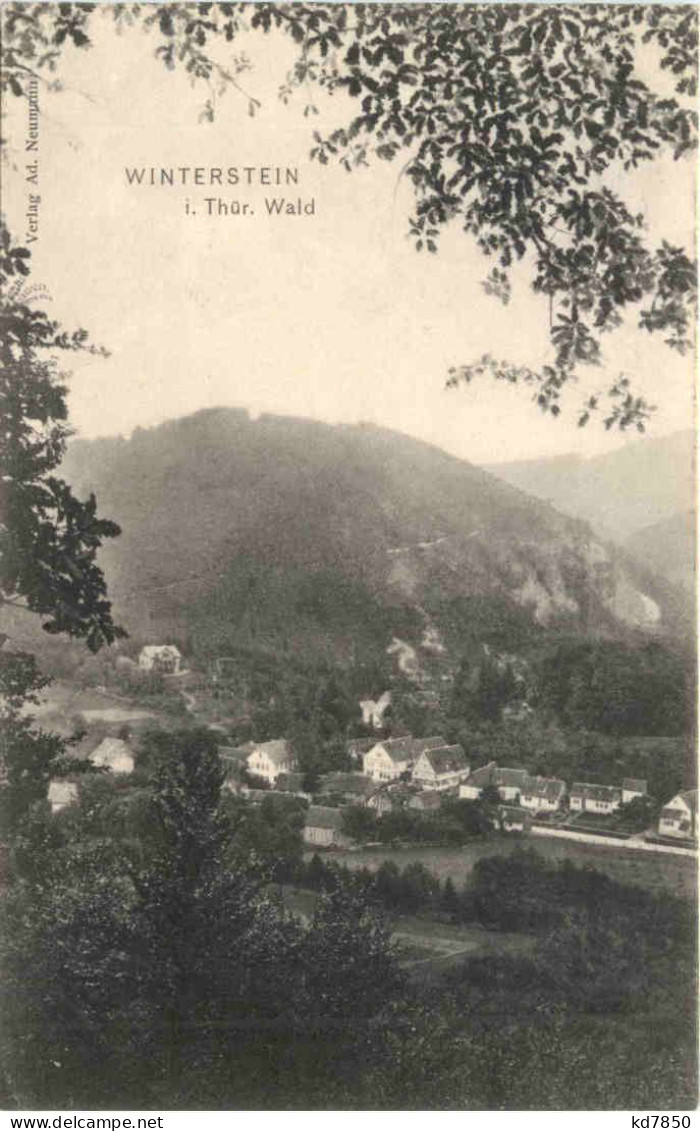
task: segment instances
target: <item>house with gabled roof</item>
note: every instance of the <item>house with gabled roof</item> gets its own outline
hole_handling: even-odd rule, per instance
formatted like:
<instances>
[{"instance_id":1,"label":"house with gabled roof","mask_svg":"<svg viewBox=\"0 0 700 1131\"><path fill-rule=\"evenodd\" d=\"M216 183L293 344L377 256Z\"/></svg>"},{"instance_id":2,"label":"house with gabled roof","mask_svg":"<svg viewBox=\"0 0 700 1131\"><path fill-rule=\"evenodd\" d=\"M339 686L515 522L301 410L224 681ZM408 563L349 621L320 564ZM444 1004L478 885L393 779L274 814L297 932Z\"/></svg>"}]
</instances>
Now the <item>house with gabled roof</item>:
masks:
<instances>
[{"instance_id":1,"label":"house with gabled roof","mask_svg":"<svg viewBox=\"0 0 700 1131\"><path fill-rule=\"evenodd\" d=\"M363 773L376 781L383 782L395 780L412 768L425 751L446 746L444 736L416 739L409 735L383 740L377 743L365 754L363 761Z\"/></svg>"},{"instance_id":2,"label":"house with gabled roof","mask_svg":"<svg viewBox=\"0 0 700 1131\"><path fill-rule=\"evenodd\" d=\"M497 767L493 776L493 784L498 790L502 801L511 801L519 798L529 779L528 771L521 768Z\"/></svg>"},{"instance_id":3,"label":"house with gabled roof","mask_svg":"<svg viewBox=\"0 0 700 1131\"><path fill-rule=\"evenodd\" d=\"M351 842L342 829L342 810L328 807L311 805L306 813L303 834L303 838L306 843L318 847L347 847Z\"/></svg>"},{"instance_id":4,"label":"house with gabled roof","mask_svg":"<svg viewBox=\"0 0 700 1131\"><path fill-rule=\"evenodd\" d=\"M478 800L481 796L482 790L489 786L497 788L501 800L505 802L514 801L518 799L529 777L527 770L519 768L499 767L496 762L491 762L474 771L459 787L459 797L468 800Z\"/></svg>"},{"instance_id":5,"label":"house with gabled roof","mask_svg":"<svg viewBox=\"0 0 700 1131\"><path fill-rule=\"evenodd\" d=\"M247 759L247 767L250 773L267 781L270 785L274 785L280 774L290 772L296 768L294 756L290 746L286 739L282 738L255 744Z\"/></svg>"},{"instance_id":6,"label":"house with gabled roof","mask_svg":"<svg viewBox=\"0 0 700 1131\"><path fill-rule=\"evenodd\" d=\"M95 768L106 769L115 774L132 774L135 764L135 755L130 746L122 739L110 737L106 737L89 756L89 760Z\"/></svg>"},{"instance_id":7,"label":"house with gabled roof","mask_svg":"<svg viewBox=\"0 0 700 1131\"><path fill-rule=\"evenodd\" d=\"M361 804L368 796L376 790L376 784L363 774L348 772L335 771L321 775L317 791L321 795L338 795L348 802Z\"/></svg>"},{"instance_id":8,"label":"house with gabled roof","mask_svg":"<svg viewBox=\"0 0 700 1131\"><path fill-rule=\"evenodd\" d=\"M687 790L676 794L662 809L659 820L658 829L660 835L685 839L694 839L697 834L698 790Z\"/></svg>"},{"instance_id":9,"label":"house with gabled roof","mask_svg":"<svg viewBox=\"0 0 700 1131\"><path fill-rule=\"evenodd\" d=\"M561 807L566 791L566 784L563 780L537 776L529 777L520 794L519 802L522 807L533 812L555 812Z\"/></svg>"},{"instance_id":10,"label":"house with gabled roof","mask_svg":"<svg viewBox=\"0 0 700 1131\"><path fill-rule=\"evenodd\" d=\"M637 779L625 778L622 784L622 803L627 804L634 799L638 797L646 797L648 792L647 780Z\"/></svg>"},{"instance_id":11,"label":"house with gabled roof","mask_svg":"<svg viewBox=\"0 0 700 1131\"><path fill-rule=\"evenodd\" d=\"M499 805L493 818L493 823L496 828L506 832L527 832L531 828L532 820L530 813L516 806Z\"/></svg>"},{"instance_id":12,"label":"house with gabled roof","mask_svg":"<svg viewBox=\"0 0 700 1131\"><path fill-rule=\"evenodd\" d=\"M619 807L622 801L622 788L618 786L611 786L592 783L574 783L571 789L569 799L569 806L572 811L580 811L601 814L609 814L615 812Z\"/></svg>"},{"instance_id":13,"label":"house with gabled roof","mask_svg":"<svg viewBox=\"0 0 700 1131\"><path fill-rule=\"evenodd\" d=\"M493 771L497 769L497 764L494 760L478 768L470 774L465 783L462 783L459 788L459 798L469 800L479 800L483 789L492 784L492 779Z\"/></svg>"},{"instance_id":14,"label":"house with gabled roof","mask_svg":"<svg viewBox=\"0 0 700 1131\"><path fill-rule=\"evenodd\" d=\"M422 786L423 790L442 790L454 787L469 776L470 767L464 750L461 744L453 744L423 751L413 767L413 781Z\"/></svg>"}]
</instances>

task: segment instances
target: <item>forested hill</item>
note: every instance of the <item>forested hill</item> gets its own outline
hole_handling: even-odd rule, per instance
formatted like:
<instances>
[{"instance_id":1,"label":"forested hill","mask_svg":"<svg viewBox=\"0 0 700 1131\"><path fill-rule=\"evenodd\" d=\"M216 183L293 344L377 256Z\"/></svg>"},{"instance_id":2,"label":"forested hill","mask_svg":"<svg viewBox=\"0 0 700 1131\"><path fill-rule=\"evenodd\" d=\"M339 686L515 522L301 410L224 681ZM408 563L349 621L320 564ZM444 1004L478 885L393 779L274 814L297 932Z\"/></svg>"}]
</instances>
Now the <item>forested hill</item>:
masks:
<instances>
[{"instance_id":1,"label":"forested hill","mask_svg":"<svg viewBox=\"0 0 700 1131\"><path fill-rule=\"evenodd\" d=\"M417 440L374 426L332 426L304 419L264 416L252 421L242 409L212 409L122 438L73 442L64 465L66 477L81 491L95 490L102 513L121 523L123 535L103 551L103 560L117 612L135 640L165 636L191 640L200 652L252 645L266 650L313 649L341 659L364 649L384 651L394 636L419 646L431 631L433 651L461 649L462 637L484 619L501 627L504 647L524 624L608 634L640 629L658 634L674 628L682 618L670 590L591 534L590 528L476 467Z\"/></svg>"}]
</instances>

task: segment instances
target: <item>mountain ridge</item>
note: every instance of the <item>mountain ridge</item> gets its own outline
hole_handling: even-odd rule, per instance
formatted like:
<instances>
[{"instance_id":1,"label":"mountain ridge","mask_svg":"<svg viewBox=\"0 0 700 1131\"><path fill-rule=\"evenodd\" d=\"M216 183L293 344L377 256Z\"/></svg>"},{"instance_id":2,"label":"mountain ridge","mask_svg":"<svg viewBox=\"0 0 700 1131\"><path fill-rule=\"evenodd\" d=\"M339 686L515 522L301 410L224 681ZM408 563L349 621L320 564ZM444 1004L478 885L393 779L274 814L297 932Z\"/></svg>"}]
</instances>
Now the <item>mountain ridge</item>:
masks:
<instances>
[{"instance_id":1,"label":"mountain ridge","mask_svg":"<svg viewBox=\"0 0 700 1131\"><path fill-rule=\"evenodd\" d=\"M375 425L335 425L270 414L251 419L244 409L209 409L121 438L72 441L63 468L78 491L95 490L101 511L120 523L123 534L101 552L116 611L136 639L167 635L195 638L198 647L216 651L233 646L294 647L297 641L337 656L361 647L385 648L395 636L419 643L426 631L426 616L439 633L450 635L448 604L461 601L500 602L502 618L527 614L535 626L562 625L583 632L672 631L679 619L672 591L597 538L586 524L436 446Z\"/></svg>"},{"instance_id":2,"label":"mountain ridge","mask_svg":"<svg viewBox=\"0 0 700 1131\"><path fill-rule=\"evenodd\" d=\"M590 523L601 536L623 544L637 531L693 509L695 502L695 432L689 429L658 437L648 436L601 455L585 458L576 454L485 465L492 474L542 500L548 499L563 512Z\"/></svg>"}]
</instances>

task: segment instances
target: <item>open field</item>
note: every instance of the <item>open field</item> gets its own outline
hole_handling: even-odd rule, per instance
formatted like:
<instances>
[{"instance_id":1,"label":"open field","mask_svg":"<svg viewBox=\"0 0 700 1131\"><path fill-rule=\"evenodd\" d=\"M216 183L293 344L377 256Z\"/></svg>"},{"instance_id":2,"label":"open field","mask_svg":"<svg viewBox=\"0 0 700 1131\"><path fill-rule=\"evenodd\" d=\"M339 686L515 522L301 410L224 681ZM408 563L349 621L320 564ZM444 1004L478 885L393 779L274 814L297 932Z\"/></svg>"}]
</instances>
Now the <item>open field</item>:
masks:
<instances>
[{"instance_id":1,"label":"open field","mask_svg":"<svg viewBox=\"0 0 700 1131\"><path fill-rule=\"evenodd\" d=\"M77 720L89 727L102 725L111 726L126 724L138 726L150 721L165 721L165 716L125 697L93 688L83 689L73 686L66 682L57 680L49 685L41 695L39 704L30 708L29 712L43 728L65 736L73 732Z\"/></svg>"},{"instance_id":2,"label":"open field","mask_svg":"<svg viewBox=\"0 0 700 1131\"><path fill-rule=\"evenodd\" d=\"M695 898L697 887L697 863L693 858L636 851L617 846L597 845L540 837L535 840L525 837L503 837L485 839L460 848L381 847L334 853L332 858L352 868L366 867L376 869L386 860L391 860L401 868L417 860L442 880L449 876L458 887L463 885L477 861L486 856L510 854L524 848L531 848L546 859L557 861L568 859L578 866L589 866L604 872L612 878L621 882L638 884L656 891L670 891L679 895Z\"/></svg>"}]
</instances>

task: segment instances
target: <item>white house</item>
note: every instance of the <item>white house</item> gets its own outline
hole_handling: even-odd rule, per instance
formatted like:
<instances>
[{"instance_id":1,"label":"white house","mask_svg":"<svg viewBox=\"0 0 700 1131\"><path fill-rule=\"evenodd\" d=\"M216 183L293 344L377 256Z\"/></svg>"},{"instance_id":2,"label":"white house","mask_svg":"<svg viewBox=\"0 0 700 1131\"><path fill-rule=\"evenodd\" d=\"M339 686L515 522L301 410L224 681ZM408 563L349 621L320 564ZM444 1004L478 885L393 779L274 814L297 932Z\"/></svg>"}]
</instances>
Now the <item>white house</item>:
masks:
<instances>
[{"instance_id":1,"label":"white house","mask_svg":"<svg viewBox=\"0 0 700 1131\"><path fill-rule=\"evenodd\" d=\"M376 729L380 729L383 725L383 721L386 710L391 706L392 699L391 692L387 690L376 700L368 699L360 701L359 705L362 713L362 721L364 725L371 726Z\"/></svg>"},{"instance_id":2,"label":"white house","mask_svg":"<svg viewBox=\"0 0 700 1131\"><path fill-rule=\"evenodd\" d=\"M499 767L495 762L491 762L473 772L459 788L459 798L478 801L484 788L492 786L498 789L500 799L505 802L513 801L518 799L529 777L527 770L518 768Z\"/></svg>"},{"instance_id":3,"label":"white house","mask_svg":"<svg viewBox=\"0 0 700 1131\"><path fill-rule=\"evenodd\" d=\"M163 674L174 674L179 672L182 658L180 651L175 645L165 644L163 645L148 645L143 647L139 655L138 665L142 670L157 672Z\"/></svg>"},{"instance_id":4,"label":"white house","mask_svg":"<svg viewBox=\"0 0 700 1131\"><path fill-rule=\"evenodd\" d=\"M89 756L90 761L96 768L104 768L115 774L132 774L135 764L135 757L133 751L123 739L107 737L99 745Z\"/></svg>"},{"instance_id":5,"label":"white house","mask_svg":"<svg viewBox=\"0 0 700 1131\"><path fill-rule=\"evenodd\" d=\"M659 835L689 839L693 839L697 834L697 826L698 790L688 790L678 794L668 802L661 812L658 827Z\"/></svg>"},{"instance_id":6,"label":"white house","mask_svg":"<svg viewBox=\"0 0 700 1131\"><path fill-rule=\"evenodd\" d=\"M610 814L618 809L622 801L622 787L585 783L574 783L570 793L569 804L570 810L604 814Z\"/></svg>"},{"instance_id":7,"label":"white house","mask_svg":"<svg viewBox=\"0 0 700 1131\"><path fill-rule=\"evenodd\" d=\"M58 779L54 779L49 782L48 797L52 813L60 811L77 800L78 794L78 787L76 783Z\"/></svg>"},{"instance_id":8,"label":"white house","mask_svg":"<svg viewBox=\"0 0 700 1131\"><path fill-rule=\"evenodd\" d=\"M278 739L254 745L247 759L247 767L250 773L262 778L273 786L281 773L288 773L296 768L294 757L290 747L286 739Z\"/></svg>"},{"instance_id":9,"label":"white house","mask_svg":"<svg viewBox=\"0 0 700 1131\"><path fill-rule=\"evenodd\" d=\"M396 780L404 773L411 769L424 751L445 746L445 739L441 736L419 739L414 739L411 735L383 740L377 743L363 756L363 772L373 780L381 782Z\"/></svg>"},{"instance_id":10,"label":"white house","mask_svg":"<svg viewBox=\"0 0 700 1131\"><path fill-rule=\"evenodd\" d=\"M308 844L320 847L345 847L350 844L350 839L342 831L342 811L334 808L311 805L306 813L303 839Z\"/></svg>"},{"instance_id":11,"label":"white house","mask_svg":"<svg viewBox=\"0 0 700 1131\"><path fill-rule=\"evenodd\" d=\"M648 788L646 780L640 779L624 779L622 785L622 803L627 804L635 798L647 796Z\"/></svg>"},{"instance_id":12,"label":"white house","mask_svg":"<svg viewBox=\"0 0 700 1131\"><path fill-rule=\"evenodd\" d=\"M445 746L425 751L418 757L413 769L413 781L422 786L424 790L441 790L448 789L457 785L468 777L470 768L463 747L459 744Z\"/></svg>"},{"instance_id":13,"label":"white house","mask_svg":"<svg viewBox=\"0 0 700 1131\"><path fill-rule=\"evenodd\" d=\"M566 791L565 781L538 776L528 778L528 780L521 791L519 800L522 807L533 812L556 812L560 807Z\"/></svg>"},{"instance_id":14,"label":"white house","mask_svg":"<svg viewBox=\"0 0 700 1131\"><path fill-rule=\"evenodd\" d=\"M500 805L493 819L493 826L506 832L525 832L530 829L532 822L532 818L528 812L524 812L521 808L504 805Z\"/></svg>"}]
</instances>

